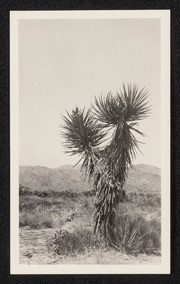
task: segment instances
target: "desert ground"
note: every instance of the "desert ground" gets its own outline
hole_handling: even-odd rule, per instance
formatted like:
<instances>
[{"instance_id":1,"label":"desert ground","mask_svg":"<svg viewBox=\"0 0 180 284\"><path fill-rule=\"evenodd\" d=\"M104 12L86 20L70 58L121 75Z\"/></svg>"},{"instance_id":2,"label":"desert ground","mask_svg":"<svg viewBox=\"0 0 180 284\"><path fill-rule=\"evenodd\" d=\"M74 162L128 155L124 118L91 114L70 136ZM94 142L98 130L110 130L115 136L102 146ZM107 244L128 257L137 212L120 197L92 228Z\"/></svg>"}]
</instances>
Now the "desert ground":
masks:
<instances>
[{"instance_id":1,"label":"desert ground","mask_svg":"<svg viewBox=\"0 0 180 284\"><path fill-rule=\"evenodd\" d=\"M95 198L95 192L88 183L83 180L79 170L72 169L67 166L53 171L46 168L35 167L29 168L24 167L20 170L19 209L19 214L20 228L19 232L20 250L20 257L19 262L22 264L159 264L161 260L161 246L160 242L161 230L161 205L160 182L160 170L154 167L142 166L136 166L136 170L129 177L126 184L126 199L121 203L117 209L116 231L117 241L115 245L110 246L104 245L101 239L94 238L92 234L93 222L93 206ZM51 180L48 175L53 176ZM52 184L47 184L52 180Z\"/></svg>"}]
</instances>

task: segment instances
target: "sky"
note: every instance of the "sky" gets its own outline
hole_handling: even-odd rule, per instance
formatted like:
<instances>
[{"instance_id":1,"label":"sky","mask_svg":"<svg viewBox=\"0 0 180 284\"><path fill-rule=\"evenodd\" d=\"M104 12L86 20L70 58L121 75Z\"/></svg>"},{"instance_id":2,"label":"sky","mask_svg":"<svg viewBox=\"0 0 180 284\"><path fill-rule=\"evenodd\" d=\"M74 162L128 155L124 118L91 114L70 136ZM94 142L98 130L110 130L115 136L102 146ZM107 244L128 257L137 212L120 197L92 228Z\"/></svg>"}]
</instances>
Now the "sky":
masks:
<instances>
[{"instance_id":1,"label":"sky","mask_svg":"<svg viewBox=\"0 0 180 284\"><path fill-rule=\"evenodd\" d=\"M120 90L123 83L137 83L141 87L146 87L149 91L149 103L151 107L151 115L143 121L139 122L139 130L145 133L147 137L140 137L140 141L145 142L140 147L143 155L139 152L133 164L147 164L160 167L160 134L161 130L160 73L160 21L156 19L94 19L80 20L76 19L36 20L19 20L19 52L18 57L19 65L19 165L38 165L53 168L66 164L74 164L79 160L78 156L69 156L64 153L65 149L62 145L63 140L60 134L61 114L66 114L65 110L71 111L76 106L90 106L95 96L106 95L108 91L116 92Z\"/></svg>"}]
</instances>

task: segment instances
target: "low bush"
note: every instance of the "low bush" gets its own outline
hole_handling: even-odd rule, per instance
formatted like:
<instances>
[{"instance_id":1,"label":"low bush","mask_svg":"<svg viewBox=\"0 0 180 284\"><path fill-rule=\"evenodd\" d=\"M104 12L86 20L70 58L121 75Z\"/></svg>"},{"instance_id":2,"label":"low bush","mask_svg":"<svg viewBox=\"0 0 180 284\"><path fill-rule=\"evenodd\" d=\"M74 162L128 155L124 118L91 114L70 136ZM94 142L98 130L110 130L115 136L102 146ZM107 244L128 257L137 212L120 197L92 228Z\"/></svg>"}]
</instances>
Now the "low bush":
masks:
<instances>
[{"instance_id":1,"label":"low bush","mask_svg":"<svg viewBox=\"0 0 180 284\"><path fill-rule=\"evenodd\" d=\"M29 196L21 196L20 199L19 206L19 210L20 212L25 210L27 211L31 211L40 206L49 207L49 209L52 205L52 203L50 201L37 196L31 195Z\"/></svg>"},{"instance_id":2,"label":"low bush","mask_svg":"<svg viewBox=\"0 0 180 284\"><path fill-rule=\"evenodd\" d=\"M24 227L27 226L33 229L50 228L54 228L62 226L64 222L63 222L59 216L58 215L56 219L53 214L47 210L45 210L41 211L40 208L37 208L33 210L29 212L30 211L24 211L20 212L19 219L19 223L20 227Z\"/></svg>"},{"instance_id":3,"label":"low bush","mask_svg":"<svg viewBox=\"0 0 180 284\"><path fill-rule=\"evenodd\" d=\"M161 199L160 195L155 194L139 193L140 194L134 193L129 193L128 192L127 197L128 202L136 204L138 207L145 208L146 210L151 207L152 208L160 208L161 204Z\"/></svg>"},{"instance_id":4,"label":"low bush","mask_svg":"<svg viewBox=\"0 0 180 284\"><path fill-rule=\"evenodd\" d=\"M59 255L80 254L85 252L89 250L106 248L105 247L105 246L101 239L92 235L92 229L90 228L86 228L80 227L82 228L77 228L72 232L71 232L64 230L58 230L50 240L49 239L48 245L49 249Z\"/></svg>"}]
</instances>

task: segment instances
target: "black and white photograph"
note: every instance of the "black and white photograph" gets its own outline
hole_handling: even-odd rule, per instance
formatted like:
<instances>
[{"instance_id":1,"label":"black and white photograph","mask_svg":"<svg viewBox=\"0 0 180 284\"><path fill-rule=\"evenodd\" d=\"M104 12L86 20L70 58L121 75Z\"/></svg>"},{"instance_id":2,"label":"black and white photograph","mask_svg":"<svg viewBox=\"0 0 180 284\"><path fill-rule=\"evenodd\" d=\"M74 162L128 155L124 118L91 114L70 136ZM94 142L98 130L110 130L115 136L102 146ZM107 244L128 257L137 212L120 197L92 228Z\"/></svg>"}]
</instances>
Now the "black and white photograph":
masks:
<instances>
[{"instance_id":1,"label":"black and white photograph","mask_svg":"<svg viewBox=\"0 0 180 284\"><path fill-rule=\"evenodd\" d=\"M170 14L169 10L140 11L51 11L11 12L10 22L11 26L10 48L11 96L11 274L51 274L88 273L145 274L170 273L170 127L170 88L169 63L170 51L169 46Z\"/></svg>"}]
</instances>

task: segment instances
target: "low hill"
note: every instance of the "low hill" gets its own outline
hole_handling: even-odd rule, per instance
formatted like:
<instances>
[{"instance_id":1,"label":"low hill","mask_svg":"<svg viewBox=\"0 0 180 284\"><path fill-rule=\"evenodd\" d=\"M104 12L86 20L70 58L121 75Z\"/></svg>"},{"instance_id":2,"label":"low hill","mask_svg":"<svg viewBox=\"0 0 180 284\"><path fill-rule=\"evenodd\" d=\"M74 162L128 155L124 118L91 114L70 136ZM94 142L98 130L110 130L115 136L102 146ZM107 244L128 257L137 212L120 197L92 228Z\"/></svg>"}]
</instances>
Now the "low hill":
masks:
<instances>
[{"instance_id":1,"label":"low hill","mask_svg":"<svg viewBox=\"0 0 180 284\"><path fill-rule=\"evenodd\" d=\"M19 178L19 182L22 186L30 188L31 190L46 191L50 190L59 191L63 191L65 190L78 192L87 191L91 189L91 188L88 182L84 180L84 177L79 170L77 170L74 168L57 168L53 169L45 167L38 166L34 166L30 167L22 166L21 168L20 166Z\"/></svg>"},{"instance_id":2,"label":"low hill","mask_svg":"<svg viewBox=\"0 0 180 284\"><path fill-rule=\"evenodd\" d=\"M32 192L33 190L42 191L47 191L51 190L56 191L65 191L65 190L77 192L89 191L92 187L84 178L82 174L79 169L79 166L75 167L69 165L65 165L53 169L45 167L37 166L20 166L19 177L19 183L24 187L29 188ZM160 169L156 167L147 165L135 165L133 170L130 168L125 188L127 191L138 192L153 192L160 193Z\"/></svg>"}]
</instances>

